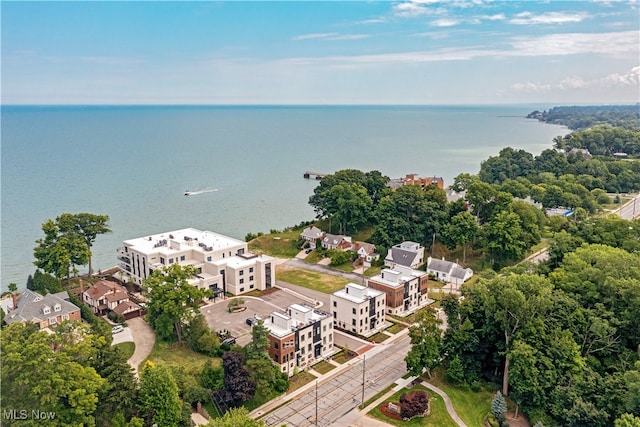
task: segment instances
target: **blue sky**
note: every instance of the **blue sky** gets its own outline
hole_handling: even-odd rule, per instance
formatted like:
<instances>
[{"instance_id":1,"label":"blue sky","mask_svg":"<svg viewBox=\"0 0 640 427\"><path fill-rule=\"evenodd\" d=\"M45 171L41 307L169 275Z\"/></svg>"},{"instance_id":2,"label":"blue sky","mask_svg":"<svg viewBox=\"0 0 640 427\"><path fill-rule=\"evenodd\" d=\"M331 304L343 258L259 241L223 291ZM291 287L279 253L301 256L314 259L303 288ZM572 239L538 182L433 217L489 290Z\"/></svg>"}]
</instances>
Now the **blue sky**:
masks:
<instances>
[{"instance_id":1,"label":"blue sky","mask_svg":"<svg viewBox=\"0 0 640 427\"><path fill-rule=\"evenodd\" d=\"M413 0L409 1L151 2L1 2L2 104L472 104L539 103L572 104L638 102L640 82L640 1L557 1Z\"/></svg>"}]
</instances>

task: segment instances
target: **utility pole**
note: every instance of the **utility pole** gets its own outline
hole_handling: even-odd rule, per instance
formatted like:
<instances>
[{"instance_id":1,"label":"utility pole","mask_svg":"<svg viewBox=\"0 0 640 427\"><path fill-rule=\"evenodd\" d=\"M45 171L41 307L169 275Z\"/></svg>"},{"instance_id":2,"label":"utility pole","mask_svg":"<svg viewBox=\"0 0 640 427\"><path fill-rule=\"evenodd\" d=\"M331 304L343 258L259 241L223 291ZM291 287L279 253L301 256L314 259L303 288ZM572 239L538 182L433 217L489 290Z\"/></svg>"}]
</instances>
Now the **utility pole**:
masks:
<instances>
[{"instance_id":1,"label":"utility pole","mask_svg":"<svg viewBox=\"0 0 640 427\"><path fill-rule=\"evenodd\" d=\"M366 358L366 354L363 354L363 362L362 381L362 402L361 404L362 408L360 409L364 409L365 397L365 372Z\"/></svg>"}]
</instances>

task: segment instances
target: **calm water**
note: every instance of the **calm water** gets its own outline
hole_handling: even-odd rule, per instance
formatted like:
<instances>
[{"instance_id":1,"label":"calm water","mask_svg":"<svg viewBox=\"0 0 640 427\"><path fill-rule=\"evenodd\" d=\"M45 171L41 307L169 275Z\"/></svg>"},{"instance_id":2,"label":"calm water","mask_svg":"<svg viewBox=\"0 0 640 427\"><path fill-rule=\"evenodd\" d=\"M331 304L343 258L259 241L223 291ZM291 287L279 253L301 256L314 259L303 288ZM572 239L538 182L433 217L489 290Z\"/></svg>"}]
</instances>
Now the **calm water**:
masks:
<instances>
[{"instance_id":1,"label":"calm water","mask_svg":"<svg viewBox=\"0 0 640 427\"><path fill-rule=\"evenodd\" d=\"M305 170L329 173L346 168L377 170L394 179L409 173L443 176L446 186L461 172L478 173L480 162L508 145L537 154L551 145L553 137L567 133L565 128L522 118L531 111L552 106L446 107L2 107L1 162L1 283L3 290L12 281L23 287L27 276L35 270L32 253L36 239L42 237L41 223L64 212L86 212L110 215L111 234L99 236L94 248L94 269L116 265L115 250L123 240L189 226L215 231L242 239L249 232L266 232L313 219L313 212L307 202L317 182L301 178ZM185 190L214 190L185 198Z\"/></svg>"}]
</instances>

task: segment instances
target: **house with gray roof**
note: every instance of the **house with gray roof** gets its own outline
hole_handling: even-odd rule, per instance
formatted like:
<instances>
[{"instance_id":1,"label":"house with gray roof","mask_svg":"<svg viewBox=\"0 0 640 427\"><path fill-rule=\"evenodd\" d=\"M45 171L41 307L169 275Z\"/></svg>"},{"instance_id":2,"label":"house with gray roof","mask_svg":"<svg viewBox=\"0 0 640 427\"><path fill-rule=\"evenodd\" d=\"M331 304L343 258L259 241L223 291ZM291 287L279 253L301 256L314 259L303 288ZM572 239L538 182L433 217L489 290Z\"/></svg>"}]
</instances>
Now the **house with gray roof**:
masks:
<instances>
[{"instance_id":1,"label":"house with gray roof","mask_svg":"<svg viewBox=\"0 0 640 427\"><path fill-rule=\"evenodd\" d=\"M315 249L317 240L322 238L324 234L322 230L317 227L313 226L308 226L310 227L305 228L300 235L300 238L308 242L310 247Z\"/></svg>"},{"instance_id":2,"label":"house with gray roof","mask_svg":"<svg viewBox=\"0 0 640 427\"><path fill-rule=\"evenodd\" d=\"M352 246L352 238L349 236L340 235L336 235L325 233L321 241L321 244L324 249L337 249L345 251L351 250Z\"/></svg>"},{"instance_id":3,"label":"house with gray roof","mask_svg":"<svg viewBox=\"0 0 640 427\"><path fill-rule=\"evenodd\" d=\"M30 322L39 326L39 329L45 329L67 320L78 321L81 319L80 308L70 302L68 293L65 291L53 294L40 295L39 293L29 290L25 290L16 300L16 305L5 317L5 322L9 325L15 322Z\"/></svg>"},{"instance_id":4,"label":"house with gray roof","mask_svg":"<svg viewBox=\"0 0 640 427\"><path fill-rule=\"evenodd\" d=\"M384 262L385 266L392 268L396 265L417 269L424 261L424 247L418 243L409 241L405 241L390 248Z\"/></svg>"},{"instance_id":5,"label":"house with gray roof","mask_svg":"<svg viewBox=\"0 0 640 427\"><path fill-rule=\"evenodd\" d=\"M447 261L443 258L439 260L428 256L427 263L427 274L433 274L436 278L436 279L443 282L455 284L457 287L473 276L474 273L472 269L468 268L464 268L456 263Z\"/></svg>"}]
</instances>

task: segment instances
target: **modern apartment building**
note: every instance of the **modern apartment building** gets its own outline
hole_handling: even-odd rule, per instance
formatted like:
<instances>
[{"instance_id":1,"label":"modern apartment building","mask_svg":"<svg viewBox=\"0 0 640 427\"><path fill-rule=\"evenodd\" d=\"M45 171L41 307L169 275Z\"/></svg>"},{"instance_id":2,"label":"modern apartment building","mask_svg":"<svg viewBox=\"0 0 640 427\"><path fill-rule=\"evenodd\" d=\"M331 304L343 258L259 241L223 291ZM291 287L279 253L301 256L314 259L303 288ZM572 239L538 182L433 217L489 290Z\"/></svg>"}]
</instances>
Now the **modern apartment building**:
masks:
<instances>
[{"instance_id":1,"label":"modern apartment building","mask_svg":"<svg viewBox=\"0 0 640 427\"><path fill-rule=\"evenodd\" d=\"M215 295L226 292L237 295L256 289L263 290L271 287L275 282L275 267L271 257L249 253L247 243L243 241L209 231L203 231L192 228L179 230L123 241L123 246L117 250L120 270L140 285L153 271L175 263L185 266L190 265L196 267L196 275L190 282L199 288L212 290Z\"/></svg>"},{"instance_id":2,"label":"modern apartment building","mask_svg":"<svg viewBox=\"0 0 640 427\"><path fill-rule=\"evenodd\" d=\"M387 314L391 314L401 316L405 316L428 303L428 273L400 265L396 265L392 268L382 270L380 274L372 277L367 280L367 286L385 293Z\"/></svg>"},{"instance_id":3,"label":"modern apartment building","mask_svg":"<svg viewBox=\"0 0 640 427\"><path fill-rule=\"evenodd\" d=\"M274 312L264 321L264 325L269 331L269 355L275 363L279 365L282 372L287 372L289 376L293 375L296 368L303 370L335 352L333 337L333 320L330 314L304 304L293 304L287 308L285 313Z\"/></svg>"},{"instance_id":4,"label":"modern apartment building","mask_svg":"<svg viewBox=\"0 0 640 427\"><path fill-rule=\"evenodd\" d=\"M365 336L370 336L384 328L386 307L386 294L382 291L353 283L349 283L341 290L334 292L330 297L330 303L333 316L334 327L338 329Z\"/></svg>"}]
</instances>

